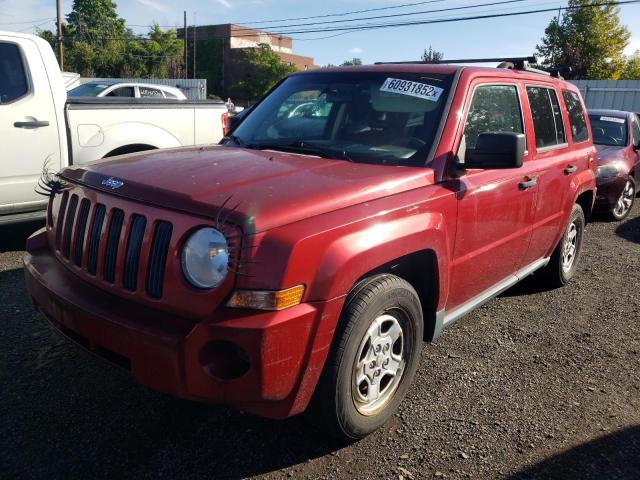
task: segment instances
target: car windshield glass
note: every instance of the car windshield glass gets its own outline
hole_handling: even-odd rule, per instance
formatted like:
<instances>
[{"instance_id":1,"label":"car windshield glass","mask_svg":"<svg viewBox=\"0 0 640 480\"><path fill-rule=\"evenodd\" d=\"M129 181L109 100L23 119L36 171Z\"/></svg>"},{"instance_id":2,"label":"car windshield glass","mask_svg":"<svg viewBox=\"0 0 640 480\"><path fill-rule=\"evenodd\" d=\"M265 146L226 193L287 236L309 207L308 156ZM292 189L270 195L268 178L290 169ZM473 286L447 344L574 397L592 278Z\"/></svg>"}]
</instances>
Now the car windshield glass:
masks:
<instances>
[{"instance_id":1,"label":"car windshield glass","mask_svg":"<svg viewBox=\"0 0 640 480\"><path fill-rule=\"evenodd\" d=\"M436 135L452 83L452 75L409 73L325 72L290 76L252 111L234 132L234 138L226 140L225 145L241 145L248 148L280 150L360 162L413 166L424 165Z\"/></svg>"},{"instance_id":2,"label":"car windshield glass","mask_svg":"<svg viewBox=\"0 0 640 480\"><path fill-rule=\"evenodd\" d=\"M106 84L102 84L88 83L79 86L67 92L67 95L75 97L82 96L96 96L100 94L100 93L111 85Z\"/></svg>"},{"instance_id":3,"label":"car windshield glass","mask_svg":"<svg viewBox=\"0 0 640 480\"><path fill-rule=\"evenodd\" d=\"M592 129L595 144L609 146L623 146L627 145L628 139L628 133L627 122L625 118L615 116L590 114L589 117Z\"/></svg>"}]
</instances>

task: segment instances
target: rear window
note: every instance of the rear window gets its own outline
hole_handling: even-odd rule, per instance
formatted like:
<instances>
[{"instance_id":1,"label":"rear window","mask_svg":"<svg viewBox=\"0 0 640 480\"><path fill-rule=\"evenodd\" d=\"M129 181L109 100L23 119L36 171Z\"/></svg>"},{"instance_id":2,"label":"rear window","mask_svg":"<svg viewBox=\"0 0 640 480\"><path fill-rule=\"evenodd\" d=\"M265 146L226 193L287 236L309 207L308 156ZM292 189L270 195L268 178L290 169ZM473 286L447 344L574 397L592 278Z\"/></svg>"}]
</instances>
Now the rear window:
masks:
<instances>
[{"instance_id":1,"label":"rear window","mask_svg":"<svg viewBox=\"0 0 640 480\"><path fill-rule=\"evenodd\" d=\"M568 91L563 91L563 96L567 110L572 136L573 142L576 143L585 141L589 139L587 124L583 108L578 95L574 92Z\"/></svg>"},{"instance_id":2,"label":"rear window","mask_svg":"<svg viewBox=\"0 0 640 480\"><path fill-rule=\"evenodd\" d=\"M25 95L29 91L28 83L21 56L18 45L10 43L0 43L0 103L9 103Z\"/></svg>"},{"instance_id":3,"label":"rear window","mask_svg":"<svg viewBox=\"0 0 640 480\"><path fill-rule=\"evenodd\" d=\"M563 121L556 92L552 89L541 87L527 87L527 94L529 101L533 119L536 144L537 149L552 147L566 143Z\"/></svg>"},{"instance_id":4,"label":"rear window","mask_svg":"<svg viewBox=\"0 0 640 480\"><path fill-rule=\"evenodd\" d=\"M627 145L628 139L628 131L626 118L612 115L589 114L589 117L593 133L595 144L609 146L623 146Z\"/></svg>"},{"instance_id":5,"label":"rear window","mask_svg":"<svg viewBox=\"0 0 640 480\"><path fill-rule=\"evenodd\" d=\"M163 96L161 90L153 88L145 87L139 87L140 95L141 98L163 98Z\"/></svg>"}]
</instances>

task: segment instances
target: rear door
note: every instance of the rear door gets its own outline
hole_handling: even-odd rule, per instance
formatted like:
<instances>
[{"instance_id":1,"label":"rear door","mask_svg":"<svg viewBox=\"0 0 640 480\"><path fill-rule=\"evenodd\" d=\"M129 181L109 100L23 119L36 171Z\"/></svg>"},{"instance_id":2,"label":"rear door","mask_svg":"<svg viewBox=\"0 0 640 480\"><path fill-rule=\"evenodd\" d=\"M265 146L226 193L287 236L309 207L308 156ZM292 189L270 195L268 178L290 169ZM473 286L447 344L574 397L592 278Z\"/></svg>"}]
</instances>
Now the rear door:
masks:
<instances>
[{"instance_id":1,"label":"rear door","mask_svg":"<svg viewBox=\"0 0 640 480\"><path fill-rule=\"evenodd\" d=\"M55 105L45 66L36 42L25 38L0 37L0 137L1 141L0 166L0 214L5 214L37 210L46 205L46 198L35 193L34 189L45 165L55 173L61 166L61 149Z\"/></svg>"},{"instance_id":2,"label":"rear door","mask_svg":"<svg viewBox=\"0 0 640 480\"><path fill-rule=\"evenodd\" d=\"M537 179L539 188L533 231L530 246L521 265L549 256L564 230L564 225L570 212L566 209L573 205L568 196L574 190L570 188L570 184L577 173L588 167L589 157L593 152L583 106L579 96L573 91L556 89L553 84L526 84L527 108L532 119L533 135L531 150L533 173ZM571 123L567 111L571 114Z\"/></svg>"},{"instance_id":3,"label":"rear door","mask_svg":"<svg viewBox=\"0 0 640 480\"><path fill-rule=\"evenodd\" d=\"M509 278L517 270L529 245L537 186L529 176L530 164L529 152L525 152L524 164L521 168L501 169L478 169L468 170L459 178L457 231L451 267L451 286L447 306L448 310L458 306ZM521 102L522 91L517 82L500 79L500 83L472 83L473 92L462 137L467 148L474 148L478 134L485 132L525 132Z\"/></svg>"}]
</instances>

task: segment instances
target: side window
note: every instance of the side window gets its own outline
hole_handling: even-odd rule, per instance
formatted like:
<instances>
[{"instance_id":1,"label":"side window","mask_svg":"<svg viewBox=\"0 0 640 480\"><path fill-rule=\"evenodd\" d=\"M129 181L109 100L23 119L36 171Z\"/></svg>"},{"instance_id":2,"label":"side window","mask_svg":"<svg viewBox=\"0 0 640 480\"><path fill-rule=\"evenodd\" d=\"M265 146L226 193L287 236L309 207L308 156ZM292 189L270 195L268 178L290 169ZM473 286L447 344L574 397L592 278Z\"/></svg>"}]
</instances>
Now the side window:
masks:
<instances>
[{"instance_id":1,"label":"side window","mask_svg":"<svg viewBox=\"0 0 640 480\"><path fill-rule=\"evenodd\" d=\"M516 85L486 85L476 88L465 124L464 132L466 147L470 149L475 148L478 136L482 133L489 132L509 132L524 133L522 121L522 115Z\"/></svg>"},{"instance_id":2,"label":"side window","mask_svg":"<svg viewBox=\"0 0 640 480\"><path fill-rule=\"evenodd\" d=\"M27 78L19 48L16 44L10 43L0 43L0 104L11 102L25 95L29 90Z\"/></svg>"},{"instance_id":3,"label":"side window","mask_svg":"<svg viewBox=\"0 0 640 480\"><path fill-rule=\"evenodd\" d=\"M113 97L128 97L132 98L135 97L134 87L122 87L114 90L108 93L106 96Z\"/></svg>"},{"instance_id":4,"label":"side window","mask_svg":"<svg viewBox=\"0 0 640 480\"><path fill-rule=\"evenodd\" d=\"M178 97L172 93L167 91L162 92L164 93L165 98L170 99L177 99Z\"/></svg>"},{"instance_id":5,"label":"side window","mask_svg":"<svg viewBox=\"0 0 640 480\"><path fill-rule=\"evenodd\" d=\"M588 130L584 111L578 95L574 92L564 90L563 93L563 98L567 109L573 142L576 143L585 141L589 139Z\"/></svg>"},{"instance_id":6,"label":"side window","mask_svg":"<svg viewBox=\"0 0 640 480\"><path fill-rule=\"evenodd\" d=\"M633 145L636 146L640 145L640 119L638 115L634 115L632 126L633 130Z\"/></svg>"},{"instance_id":7,"label":"side window","mask_svg":"<svg viewBox=\"0 0 640 480\"><path fill-rule=\"evenodd\" d=\"M566 140L561 111L555 91L551 89L542 87L527 87L527 94L531 108L534 126L534 130L537 148L550 147L566 143Z\"/></svg>"},{"instance_id":8,"label":"side window","mask_svg":"<svg viewBox=\"0 0 640 480\"><path fill-rule=\"evenodd\" d=\"M161 90L153 88L145 87L139 87L140 97L143 98L163 98L163 95Z\"/></svg>"}]
</instances>

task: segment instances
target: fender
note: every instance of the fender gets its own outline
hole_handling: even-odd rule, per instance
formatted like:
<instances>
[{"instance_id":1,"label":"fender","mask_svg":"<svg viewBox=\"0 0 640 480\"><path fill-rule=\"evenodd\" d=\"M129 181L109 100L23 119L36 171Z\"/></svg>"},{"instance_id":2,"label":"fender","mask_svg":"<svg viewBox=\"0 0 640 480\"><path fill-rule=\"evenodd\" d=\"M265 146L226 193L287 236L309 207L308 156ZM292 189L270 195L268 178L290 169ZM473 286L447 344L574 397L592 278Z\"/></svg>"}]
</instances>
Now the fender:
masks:
<instances>
[{"instance_id":1,"label":"fender","mask_svg":"<svg viewBox=\"0 0 640 480\"><path fill-rule=\"evenodd\" d=\"M91 139L90 146L80 146L78 137L74 135L74 163L81 164L102 158L115 149L129 145L138 144L146 144L158 148L169 148L182 146L182 143L170 132L157 126L150 124L138 122L125 122L108 126L99 130ZM78 124L78 129L82 126Z\"/></svg>"},{"instance_id":2,"label":"fender","mask_svg":"<svg viewBox=\"0 0 640 480\"><path fill-rule=\"evenodd\" d=\"M566 225L569 219L574 204L576 204L579 196L586 192L592 192L592 208L595 201L596 182L595 173L589 168L579 172L579 173L572 178L569 192L566 196L567 201L563 208L562 225ZM547 256L551 255L565 232L565 228L561 228L554 240L553 245Z\"/></svg>"}]
</instances>

